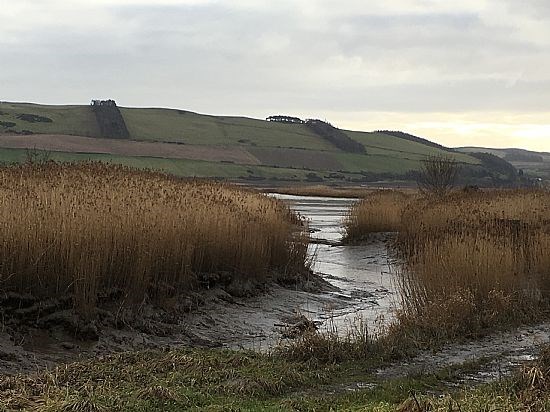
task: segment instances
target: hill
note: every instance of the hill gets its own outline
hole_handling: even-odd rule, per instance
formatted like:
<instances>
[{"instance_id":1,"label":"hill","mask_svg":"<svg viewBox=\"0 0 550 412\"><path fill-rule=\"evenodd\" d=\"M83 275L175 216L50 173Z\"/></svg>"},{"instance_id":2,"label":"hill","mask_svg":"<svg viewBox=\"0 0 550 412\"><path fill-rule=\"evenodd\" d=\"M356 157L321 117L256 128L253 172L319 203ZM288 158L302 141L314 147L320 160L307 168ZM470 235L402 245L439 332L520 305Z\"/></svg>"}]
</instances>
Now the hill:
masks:
<instances>
[{"instance_id":1,"label":"hill","mask_svg":"<svg viewBox=\"0 0 550 412\"><path fill-rule=\"evenodd\" d=\"M276 182L364 182L388 179L413 180L425 156L441 154L451 156L462 164L466 179L488 183L501 172L468 153L460 153L405 133L389 132L363 132L343 130L332 127L312 127L305 122L286 123L241 117L205 115L176 109L109 107L99 109L93 106L51 106L23 103L0 102L0 162L19 162L29 156L29 151L46 153L47 158L63 161L83 160L87 159L121 163L137 167L160 169L181 176L212 177L253 182L265 181Z\"/></svg>"},{"instance_id":2,"label":"hill","mask_svg":"<svg viewBox=\"0 0 550 412\"><path fill-rule=\"evenodd\" d=\"M457 151L468 154L475 152L480 152L489 153L509 162L523 175L534 178L541 178L546 180L550 180L550 153L546 152L538 152L515 148L507 148L501 149L473 147L462 147L456 149Z\"/></svg>"}]
</instances>

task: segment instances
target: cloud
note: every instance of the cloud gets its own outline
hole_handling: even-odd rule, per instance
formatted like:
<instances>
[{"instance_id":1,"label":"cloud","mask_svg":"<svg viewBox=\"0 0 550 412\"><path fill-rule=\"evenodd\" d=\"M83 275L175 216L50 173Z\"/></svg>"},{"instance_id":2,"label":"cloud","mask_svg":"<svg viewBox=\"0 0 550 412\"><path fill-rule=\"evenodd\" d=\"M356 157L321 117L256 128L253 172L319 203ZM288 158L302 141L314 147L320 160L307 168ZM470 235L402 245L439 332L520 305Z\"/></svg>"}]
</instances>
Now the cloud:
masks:
<instances>
[{"instance_id":1,"label":"cloud","mask_svg":"<svg viewBox=\"0 0 550 412\"><path fill-rule=\"evenodd\" d=\"M368 2L351 0L338 4L329 0L281 0L277 2L261 2L250 0L163 0L159 1L133 0L64 1L60 0L20 0L2 5L0 33L0 87L2 100L25 100L49 103L83 103L95 96L111 96L128 106L171 106L206 112L265 116L275 111L317 114L330 113L336 123L348 113L390 112L415 114L492 112L511 113L545 113L550 88L550 7L546 1L466 0L459 3L430 0L401 0Z\"/></svg>"}]
</instances>

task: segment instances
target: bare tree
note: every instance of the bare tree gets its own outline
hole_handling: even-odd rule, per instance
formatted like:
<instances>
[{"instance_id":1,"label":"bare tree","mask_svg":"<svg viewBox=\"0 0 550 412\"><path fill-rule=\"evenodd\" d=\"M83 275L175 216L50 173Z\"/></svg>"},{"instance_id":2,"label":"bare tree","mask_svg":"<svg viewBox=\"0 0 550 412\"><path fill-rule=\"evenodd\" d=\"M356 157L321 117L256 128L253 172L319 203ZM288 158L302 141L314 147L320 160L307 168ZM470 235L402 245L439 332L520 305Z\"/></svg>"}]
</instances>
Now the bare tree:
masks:
<instances>
[{"instance_id":1,"label":"bare tree","mask_svg":"<svg viewBox=\"0 0 550 412\"><path fill-rule=\"evenodd\" d=\"M439 196L443 196L450 192L453 188L459 171L459 167L458 163L453 157L446 155L436 155L432 156L428 156L422 163L420 171L420 176L418 180L418 184L421 191L426 194Z\"/></svg>"}]
</instances>

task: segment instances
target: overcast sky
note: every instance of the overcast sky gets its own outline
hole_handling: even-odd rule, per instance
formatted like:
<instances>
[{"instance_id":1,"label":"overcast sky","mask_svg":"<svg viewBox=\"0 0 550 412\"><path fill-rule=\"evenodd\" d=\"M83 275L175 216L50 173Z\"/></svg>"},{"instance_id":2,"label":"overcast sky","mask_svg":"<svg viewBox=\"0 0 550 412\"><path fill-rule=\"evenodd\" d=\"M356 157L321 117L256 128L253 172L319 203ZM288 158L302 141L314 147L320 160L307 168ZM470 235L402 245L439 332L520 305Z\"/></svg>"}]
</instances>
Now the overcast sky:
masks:
<instances>
[{"instance_id":1,"label":"overcast sky","mask_svg":"<svg viewBox=\"0 0 550 412\"><path fill-rule=\"evenodd\" d=\"M0 0L0 100L59 104L66 103L87 104L91 98L115 98L120 106L153 106L180 108L204 113L241 115L263 118L274 113L326 119L340 127L360 130L401 129L450 146L476 145L480 146L519 147L550 151L550 0L382 0L296 0L292 1L228 0Z\"/></svg>"}]
</instances>

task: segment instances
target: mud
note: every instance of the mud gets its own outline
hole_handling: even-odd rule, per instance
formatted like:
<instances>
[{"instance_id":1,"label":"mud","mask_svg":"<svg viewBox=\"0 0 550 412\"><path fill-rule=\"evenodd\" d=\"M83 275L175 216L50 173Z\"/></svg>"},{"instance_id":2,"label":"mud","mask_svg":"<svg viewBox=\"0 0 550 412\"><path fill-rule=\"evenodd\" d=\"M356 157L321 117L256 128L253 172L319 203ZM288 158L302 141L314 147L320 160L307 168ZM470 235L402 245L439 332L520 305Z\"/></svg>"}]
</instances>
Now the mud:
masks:
<instances>
[{"instance_id":1,"label":"mud","mask_svg":"<svg viewBox=\"0 0 550 412\"><path fill-rule=\"evenodd\" d=\"M378 234L370 237L369 241L360 245L351 245L341 244L344 232L342 223L351 205L358 200L349 198L308 197L276 194L275 196L286 201L294 211L308 219L312 239L309 250L310 255L314 258L313 271L340 290L331 294L347 301L348 305L332 308L325 312L311 314L321 325L321 329L326 328L335 329L344 335L358 318L366 324L372 334L375 334L392 320L397 297L392 266L396 263L388 250L387 242L392 239L392 234Z\"/></svg>"},{"instance_id":2,"label":"mud","mask_svg":"<svg viewBox=\"0 0 550 412\"><path fill-rule=\"evenodd\" d=\"M545 323L534 326L528 326L517 328L511 331L493 333L477 341L458 344L450 344L435 353L431 351L426 351L407 361L397 363L387 368L379 370L377 374L380 378L387 379L421 374L432 373L444 368L462 365L466 363L478 362L479 366L462 375L462 383L481 383L493 381L508 375L520 365L535 358L540 351L541 346L550 342L550 323Z\"/></svg>"},{"instance_id":3,"label":"mud","mask_svg":"<svg viewBox=\"0 0 550 412\"><path fill-rule=\"evenodd\" d=\"M141 308L139 313L121 313L121 319L115 319L116 313L104 314L102 322L95 321L91 324L80 321L71 310L65 310L46 315L35 322L17 321L4 326L0 333L0 373L9 374L39 370L60 363L120 351L174 348L179 346L214 347L238 349L267 350L274 347L281 339L293 337L299 332L318 327L322 321L314 319L316 314L334 309L341 310L350 305L349 300L339 297L335 288L312 276L310 284L301 285L302 289L317 291L292 290L273 283L265 293L251 298L237 298L219 287L200 294L200 302L189 313L150 306ZM87 328L93 328L96 336L81 333ZM53 316L57 321L52 323L43 322Z\"/></svg>"}]
</instances>

